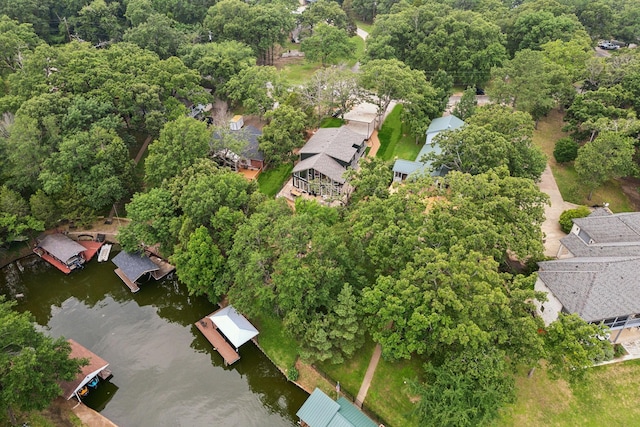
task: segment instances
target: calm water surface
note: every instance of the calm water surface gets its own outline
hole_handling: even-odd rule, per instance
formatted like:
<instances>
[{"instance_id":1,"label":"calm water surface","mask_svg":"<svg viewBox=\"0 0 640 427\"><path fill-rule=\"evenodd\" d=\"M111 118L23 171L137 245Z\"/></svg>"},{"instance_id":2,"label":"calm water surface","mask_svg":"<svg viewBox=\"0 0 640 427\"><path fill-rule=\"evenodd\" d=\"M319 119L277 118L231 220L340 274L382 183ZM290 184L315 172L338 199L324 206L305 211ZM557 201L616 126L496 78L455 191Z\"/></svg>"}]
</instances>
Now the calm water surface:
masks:
<instances>
[{"instance_id":1,"label":"calm water surface","mask_svg":"<svg viewBox=\"0 0 640 427\"><path fill-rule=\"evenodd\" d=\"M16 307L19 311L30 310L43 330L52 336L72 338L109 362L114 376L110 383L104 383L86 399L86 403L122 427L195 426L294 426L296 419L295 414L308 395L289 382L251 342L240 348L241 360L230 367L225 367L221 357L192 324L217 308L205 299L190 297L185 286L172 279L144 284L138 294L132 294L114 273L114 264L91 261L84 270L66 276L36 257L20 261L22 272L13 265L0 272L0 292L12 300L17 292L25 294Z\"/></svg>"}]
</instances>

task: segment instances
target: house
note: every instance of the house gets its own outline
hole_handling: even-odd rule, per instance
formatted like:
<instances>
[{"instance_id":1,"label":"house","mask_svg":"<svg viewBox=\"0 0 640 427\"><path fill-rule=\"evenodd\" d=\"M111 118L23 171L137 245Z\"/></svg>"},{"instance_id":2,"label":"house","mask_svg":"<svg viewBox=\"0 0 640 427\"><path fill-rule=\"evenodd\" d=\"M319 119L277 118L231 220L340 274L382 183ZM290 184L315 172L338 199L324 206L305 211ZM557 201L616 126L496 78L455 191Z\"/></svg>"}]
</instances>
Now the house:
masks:
<instances>
[{"instance_id":1,"label":"house","mask_svg":"<svg viewBox=\"0 0 640 427\"><path fill-rule=\"evenodd\" d=\"M424 145L416 157L414 161L399 159L394 163L393 172L393 182L399 182L404 181L410 175L416 175L428 172L431 176L443 176L447 174L449 170L446 166L441 167L436 170L432 170L431 166L431 162L425 159L427 155L432 154L438 155L441 151L438 145L434 142L434 138L440 133L444 131L457 129L463 126L464 122L455 116L450 115L443 117L437 118L432 121L426 132L426 140Z\"/></svg>"},{"instance_id":2,"label":"house","mask_svg":"<svg viewBox=\"0 0 640 427\"><path fill-rule=\"evenodd\" d=\"M343 397L341 397L336 401L333 400L320 390L316 388L296 414L300 420L300 425L304 427L377 427L377 425L365 415L356 407Z\"/></svg>"},{"instance_id":3,"label":"house","mask_svg":"<svg viewBox=\"0 0 640 427\"><path fill-rule=\"evenodd\" d=\"M330 197L343 195L345 181L343 174L349 168L357 168L359 160L366 150L366 141L364 136L343 126L339 128L320 128L299 151L299 161L294 167L292 172L293 180L293 187L308 194Z\"/></svg>"},{"instance_id":4,"label":"house","mask_svg":"<svg viewBox=\"0 0 640 427\"><path fill-rule=\"evenodd\" d=\"M572 256L579 257L636 256L640 256L640 213L626 213L612 214L607 208L599 208L587 217L574 219L571 232L560 241L561 245L556 258L563 258Z\"/></svg>"},{"instance_id":5,"label":"house","mask_svg":"<svg viewBox=\"0 0 640 427\"><path fill-rule=\"evenodd\" d=\"M236 153L231 150L226 148L218 150L214 156L219 159L227 166L231 166L236 172L243 169L248 170L261 171L264 167L264 155L259 148L259 138L262 134L261 130L253 126L243 124L242 116L235 116L230 123L231 132L247 142L240 153ZM222 137L219 133L215 133L213 137L219 139Z\"/></svg>"},{"instance_id":6,"label":"house","mask_svg":"<svg viewBox=\"0 0 640 427\"><path fill-rule=\"evenodd\" d=\"M620 330L640 325L640 232L640 213L629 213L613 214L606 209L598 209L588 217L574 219L574 225L569 235L562 239L560 251L564 257L553 261L540 262L535 291L547 293L547 302L535 302L539 314L546 324L553 322L560 313L576 313L587 322L607 325L612 330Z\"/></svg>"}]
</instances>

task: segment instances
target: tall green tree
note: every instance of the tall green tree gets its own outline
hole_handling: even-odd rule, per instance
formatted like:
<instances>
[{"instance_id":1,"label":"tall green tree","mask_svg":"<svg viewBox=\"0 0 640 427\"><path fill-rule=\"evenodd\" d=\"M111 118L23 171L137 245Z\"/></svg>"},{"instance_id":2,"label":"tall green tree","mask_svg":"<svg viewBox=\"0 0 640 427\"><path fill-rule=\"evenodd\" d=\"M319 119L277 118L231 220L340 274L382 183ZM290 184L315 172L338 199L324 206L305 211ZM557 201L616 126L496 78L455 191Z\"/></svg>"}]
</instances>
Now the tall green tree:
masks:
<instances>
[{"instance_id":1,"label":"tall green tree","mask_svg":"<svg viewBox=\"0 0 640 427\"><path fill-rule=\"evenodd\" d=\"M14 303L6 302L4 297L0 298L0 420L7 419L15 425L14 411L42 410L63 393L58 382L73 380L80 371L80 366L86 365L86 360L69 358L71 348L64 338L53 339L36 330L32 317L28 312L20 313L13 310Z\"/></svg>"},{"instance_id":2,"label":"tall green tree","mask_svg":"<svg viewBox=\"0 0 640 427\"><path fill-rule=\"evenodd\" d=\"M452 114L457 117L464 121L468 118L473 115L478 104L476 97L476 89L473 87L468 87L463 93L459 101L453 109Z\"/></svg>"},{"instance_id":3,"label":"tall green tree","mask_svg":"<svg viewBox=\"0 0 640 427\"><path fill-rule=\"evenodd\" d=\"M163 180L172 178L177 175L185 168L194 163L197 159L206 157L209 151L210 132L207 127L206 123L184 116L166 124L161 131L158 139L149 145L149 155L145 162L145 178L148 184L159 186Z\"/></svg>"},{"instance_id":4,"label":"tall green tree","mask_svg":"<svg viewBox=\"0 0 640 427\"><path fill-rule=\"evenodd\" d=\"M226 93L228 98L236 104L242 104L248 114L256 114L262 117L268 111L272 109L275 102L283 95L285 88L284 84L275 68L270 66L254 66L244 69L230 79L224 87L223 91Z\"/></svg>"},{"instance_id":5,"label":"tall green tree","mask_svg":"<svg viewBox=\"0 0 640 427\"><path fill-rule=\"evenodd\" d=\"M306 119L305 113L288 105L283 104L276 109L268 112L265 116L268 123L263 129L262 135L259 139L259 145L265 156L265 161L269 164L273 165L291 161L293 156L293 150L304 144L304 134Z\"/></svg>"},{"instance_id":6,"label":"tall green tree","mask_svg":"<svg viewBox=\"0 0 640 427\"><path fill-rule=\"evenodd\" d=\"M626 176L630 176L637 173L637 167L633 160L633 156L635 151L632 139L615 132L603 132L597 138L578 149L578 155L575 161L575 168L580 181L589 191L588 199L590 200L594 190L605 182L609 180Z\"/></svg>"},{"instance_id":7,"label":"tall green tree","mask_svg":"<svg viewBox=\"0 0 640 427\"><path fill-rule=\"evenodd\" d=\"M323 67L329 64L334 64L343 59L347 58L355 52L355 44L350 40L346 31L334 26L324 23L318 23L314 29L312 35L303 39L301 45L301 49L305 54L305 58L311 61L315 61L320 60Z\"/></svg>"},{"instance_id":8,"label":"tall green tree","mask_svg":"<svg viewBox=\"0 0 640 427\"><path fill-rule=\"evenodd\" d=\"M29 54L35 47L43 42L35 33L32 25L25 23L21 24L5 15L0 16L0 51L2 54L0 57L0 75L4 75L10 72L14 72L23 67L23 62L25 55Z\"/></svg>"},{"instance_id":9,"label":"tall green tree","mask_svg":"<svg viewBox=\"0 0 640 427\"><path fill-rule=\"evenodd\" d=\"M137 45L140 47L157 53L160 58L165 59L176 55L181 44L186 41L185 35L175 27L176 23L164 14L154 13L147 20L129 29L124 33L123 40Z\"/></svg>"}]
</instances>

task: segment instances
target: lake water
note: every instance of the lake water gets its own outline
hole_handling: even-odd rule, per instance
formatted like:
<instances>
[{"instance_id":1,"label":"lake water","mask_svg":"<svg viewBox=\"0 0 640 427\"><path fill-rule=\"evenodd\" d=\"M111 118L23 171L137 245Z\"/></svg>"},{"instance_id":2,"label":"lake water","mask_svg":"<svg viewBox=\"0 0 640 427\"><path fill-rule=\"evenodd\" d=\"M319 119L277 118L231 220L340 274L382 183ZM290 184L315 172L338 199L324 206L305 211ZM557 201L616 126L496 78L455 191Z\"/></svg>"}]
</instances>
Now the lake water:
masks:
<instances>
[{"instance_id":1,"label":"lake water","mask_svg":"<svg viewBox=\"0 0 640 427\"><path fill-rule=\"evenodd\" d=\"M294 426L297 420L295 414L308 395L288 381L252 343L245 344L240 350L241 360L230 367L225 366L221 357L193 324L218 308L204 299L189 296L186 287L173 278L143 284L139 293L133 295L114 273L115 265L110 262L98 264L94 258L83 270L66 276L37 257L31 257L20 261L21 271L13 265L3 269L0 275L0 292L12 300L17 293L25 294L16 307L20 311L29 310L35 317L42 330L54 337L72 338L109 362L113 377L110 383L103 383L84 400L86 404L103 414L121 427L198 426Z\"/></svg>"}]
</instances>

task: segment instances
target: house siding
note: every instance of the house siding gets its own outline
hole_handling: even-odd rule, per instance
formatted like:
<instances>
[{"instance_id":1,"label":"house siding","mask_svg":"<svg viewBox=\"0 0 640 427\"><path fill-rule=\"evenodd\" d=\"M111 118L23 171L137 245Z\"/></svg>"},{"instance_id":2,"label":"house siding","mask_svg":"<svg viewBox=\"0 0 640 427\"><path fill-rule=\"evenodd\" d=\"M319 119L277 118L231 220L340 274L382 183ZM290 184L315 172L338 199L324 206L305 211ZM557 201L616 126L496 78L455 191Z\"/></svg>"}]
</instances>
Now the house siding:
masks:
<instances>
[{"instance_id":1,"label":"house siding","mask_svg":"<svg viewBox=\"0 0 640 427\"><path fill-rule=\"evenodd\" d=\"M562 312L563 306L561 302L556 298L550 290L540 278L538 278L534 287L535 291L545 293L548 299L543 303L537 300L534 301L538 314L547 326L558 318L560 313Z\"/></svg>"}]
</instances>

